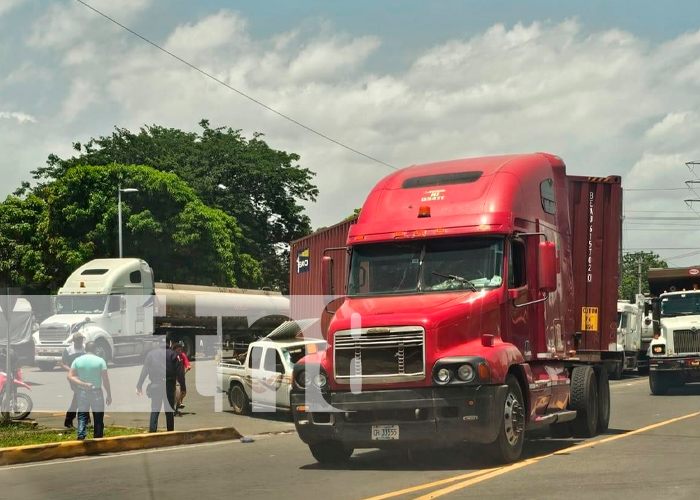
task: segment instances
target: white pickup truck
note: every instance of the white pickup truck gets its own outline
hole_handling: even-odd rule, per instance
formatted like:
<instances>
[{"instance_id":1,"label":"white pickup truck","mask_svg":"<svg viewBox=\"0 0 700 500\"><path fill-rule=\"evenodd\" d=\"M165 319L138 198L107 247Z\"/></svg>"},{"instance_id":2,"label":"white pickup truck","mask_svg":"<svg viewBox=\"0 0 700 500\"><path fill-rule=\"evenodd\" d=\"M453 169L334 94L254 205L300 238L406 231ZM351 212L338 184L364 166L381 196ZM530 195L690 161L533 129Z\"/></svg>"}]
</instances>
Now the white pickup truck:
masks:
<instances>
[{"instance_id":1,"label":"white pickup truck","mask_svg":"<svg viewBox=\"0 0 700 500\"><path fill-rule=\"evenodd\" d=\"M249 344L244 360L228 359L220 361L217 366L219 389L227 394L230 404L235 414L246 414L253 408L258 411L275 411L279 409L288 411L290 407L290 396L294 364L306 355L326 349L327 345L324 340L311 338L299 338L295 336L306 328L295 323L302 323L290 321L284 323L264 339Z\"/></svg>"}]
</instances>

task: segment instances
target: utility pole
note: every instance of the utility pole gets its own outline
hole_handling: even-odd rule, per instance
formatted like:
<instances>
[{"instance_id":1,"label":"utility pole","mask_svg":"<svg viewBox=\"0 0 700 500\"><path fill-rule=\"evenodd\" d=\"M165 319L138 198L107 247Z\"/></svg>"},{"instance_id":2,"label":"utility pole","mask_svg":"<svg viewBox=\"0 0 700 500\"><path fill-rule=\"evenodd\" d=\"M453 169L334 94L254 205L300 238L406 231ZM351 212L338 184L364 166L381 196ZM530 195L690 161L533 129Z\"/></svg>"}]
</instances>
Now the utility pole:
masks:
<instances>
[{"instance_id":1,"label":"utility pole","mask_svg":"<svg viewBox=\"0 0 700 500\"><path fill-rule=\"evenodd\" d=\"M642 261L638 259L638 294L642 295Z\"/></svg>"}]
</instances>

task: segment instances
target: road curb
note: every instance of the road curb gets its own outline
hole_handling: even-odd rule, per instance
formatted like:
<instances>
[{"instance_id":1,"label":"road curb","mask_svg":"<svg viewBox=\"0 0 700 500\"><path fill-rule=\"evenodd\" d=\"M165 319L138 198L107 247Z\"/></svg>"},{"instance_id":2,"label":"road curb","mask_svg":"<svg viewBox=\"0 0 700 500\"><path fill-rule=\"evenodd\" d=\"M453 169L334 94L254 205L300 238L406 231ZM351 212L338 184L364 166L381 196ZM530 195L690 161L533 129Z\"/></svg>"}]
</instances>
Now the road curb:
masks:
<instances>
[{"instance_id":1,"label":"road curb","mask_svg":"<svg viewBox=\"0 0 700 500\"><path fill-rule=\"evenodd\" d=\"M243 436L233 427L222 427L182 431L151 433L74 441L3 448L0 448L0 466L12 465L25 463L103 454L182 445L238 439Z\"/></svg>"}]
</instances>

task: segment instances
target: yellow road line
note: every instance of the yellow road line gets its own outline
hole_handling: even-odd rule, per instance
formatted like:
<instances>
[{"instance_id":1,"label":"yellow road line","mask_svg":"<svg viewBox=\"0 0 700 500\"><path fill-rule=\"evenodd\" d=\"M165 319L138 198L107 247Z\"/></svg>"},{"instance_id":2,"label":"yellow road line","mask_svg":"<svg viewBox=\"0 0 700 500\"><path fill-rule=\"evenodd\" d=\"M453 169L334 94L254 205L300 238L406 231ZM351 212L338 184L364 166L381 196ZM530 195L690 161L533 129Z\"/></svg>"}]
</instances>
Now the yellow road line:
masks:
<instances>
[{"instance_id":1,"label":"yellow road line","mask_svg":"<svg viewBox=\"0 0 700 500\"><path fill-rule=\"evenodd\" d=\"M647 426L625 433L576 445L551 453L499 468L488 469L445 479L365 499L363 500L381 500L441 485L461 481L457 483L413 499L415 500L431 500L453 492L536 463L543 459L562 454L567 454L572 452L625 438L694 417L700 416L700 411Z\"/></svg>"},{"instance_id":2,"label":"yellow road line","mask_svg":"<svg viewBox=\"0 0 700 500\"><path fill-rule=\"evenodd\" d=\"M453 482L478 476L487 474L501 469L501 467L497 467L473 472L436 481L392 492L364 499L365 500L385 500L385 499L403 495L439 486Z\"/></svg>"}]
</instances>

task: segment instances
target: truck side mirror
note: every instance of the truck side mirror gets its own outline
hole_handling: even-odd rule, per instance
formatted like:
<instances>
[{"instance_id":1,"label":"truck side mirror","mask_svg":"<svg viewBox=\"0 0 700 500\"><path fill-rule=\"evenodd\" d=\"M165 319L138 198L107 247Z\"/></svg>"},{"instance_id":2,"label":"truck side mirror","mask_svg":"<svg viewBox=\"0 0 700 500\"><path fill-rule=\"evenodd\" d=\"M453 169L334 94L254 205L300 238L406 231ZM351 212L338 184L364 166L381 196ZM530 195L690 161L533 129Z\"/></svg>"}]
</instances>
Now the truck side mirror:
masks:
<instances>
[{"instance_id":1,"label":"truck side mirror","mask_svg":"<svg viewBox=\"0 0 700 500\"><path fill-rule=\"evenodd\" d=\"M322 259L321 279L322 283L322 290L324 302L324 307L328 305L333 299L334 292L333 287L333 259L329 256L323 256Z\"/></svg>"},{"instance_id":2,"label":"truck side mirror","mask_svg":"<svg viewBox=\"0 0 700 500\"><path fill-rule=\"evenodd\" d=\"M126 311L127 306L127 302L126 297L122 296L120 298L120 310L121 314L124 314Z\"/></svg>"},{"instance_id":3,"label":"truck side mirror","mask_svg":"<svg viewBox=\"0 0 700 500\"><path fill-rule=\"evenodd\" d=\"M557 290L557 276L556 267L557 263L556 246L554 242L547 241L539 242L538 253L538 287L540 291L547 293L551 293Z\"/></svg>"},{"instance_id":4,"label":"truck side mirror","mask_svg":"<svg viewBox=\"0 0 700 500\"><path fill-rule=\"evenodd\" d=\"M52 315L56 315L58 311L57 308L57 296L52 296L51 299L51 305Z\"/></svg>"}]
</instances>

